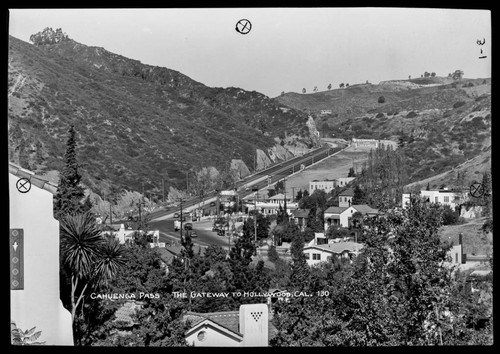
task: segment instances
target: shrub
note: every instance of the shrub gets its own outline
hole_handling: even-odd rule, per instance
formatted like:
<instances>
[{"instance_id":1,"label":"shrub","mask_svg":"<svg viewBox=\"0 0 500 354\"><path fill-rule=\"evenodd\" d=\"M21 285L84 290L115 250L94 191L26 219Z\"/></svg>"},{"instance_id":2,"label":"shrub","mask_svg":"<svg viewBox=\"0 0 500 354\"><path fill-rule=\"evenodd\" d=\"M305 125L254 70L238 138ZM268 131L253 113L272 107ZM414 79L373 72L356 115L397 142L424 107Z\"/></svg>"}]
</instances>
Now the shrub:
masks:
<instances>
[{"instance_id":1,"label":"shrub","mask_svg":"<svg viewBox=\"0 0 500 354\"><path fill-rule=\"evenodd\" d=\"M459 215L458 211L454 211L449 205L444 205L443 208L443 225L454 225L458 224L459 220Z\"/></svg>"},{"instance_id":2,"label":"shrub","mask_svg":"<svg viewBox=\"0 0 500 354\"><path fill-rule=\"evenodd\" d=\"M384 113L381 112L377 114L376 117L377 118L381 118L385 117Z\"/></svg>"},{"instance_id":3,"label":"shrub","mask_svg":"<svg viewBox=\"0 0 500 354\"><path fill-rule=\"evenodd\" d=\"M467 103L463 101L460 101L456 102L453 106L454 109L458 108L466 104Z\"/></svg>"},{"instance_id":4,"label":"shrub","mask_svg":"<svg viewBox=\"0 0 500 354\"><path fill-rule=\"evenodd\" d=\"M406 118L413 118L418 116L418 114L413 111L409 112L406 116Z\"/></svg>"},{"instance_id":5,"label":"shrub","mask_svg":"<svg viewBox=\"0 0 500 354\"><path fill-rule=\"evenodd\" d=\"M269 248L268 255L268 259L272 262L274 263L279 260L279 256L274 245L271 245Z\"/></svg>"},{"instance_id":6,"label":"shrub","mask_svg":"<svg viewBox=\"0 0 500 354\"><path fill-rule=\"evenodd\" d=\"M385 97L384 96L380 96L378 99L378 103L385 103Z\"/></svg>"}]
</instances>

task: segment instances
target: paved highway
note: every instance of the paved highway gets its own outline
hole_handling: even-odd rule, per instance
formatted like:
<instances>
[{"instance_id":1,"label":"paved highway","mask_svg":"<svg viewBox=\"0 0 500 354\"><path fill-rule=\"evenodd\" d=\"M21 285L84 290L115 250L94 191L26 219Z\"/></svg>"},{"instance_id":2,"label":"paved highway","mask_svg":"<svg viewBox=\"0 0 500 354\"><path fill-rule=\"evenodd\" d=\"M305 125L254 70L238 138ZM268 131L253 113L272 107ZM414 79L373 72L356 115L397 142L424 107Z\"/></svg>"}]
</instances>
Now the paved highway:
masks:
<instances>
[{"instance_id":1,"label":"paved highway","mask_svg":"<svg viewBox=\"0 0 500 354\"><path fill-rule=\"evenodd\" d=\"M203 221L193 222L193 229L198 237L192 238L193 243L203 246L216 245L228 249L229 242L234 242L234 239L226 236L218 236L216 232L211 231L213 223L210 219ZM174 221L173 217L168 219L158 220L150 222L150 227L151 229L160 231L160 238L159 242L171 243L175 242L180 243L180 231L174 231Z\"/></svg>"},{"instance_id":2,"label":"paved highway","mask_svg":"<svg viewBox=\"0 0 500 354\"><path fill-rule=\"evenodd\" d=\"M301 168L309 166L341 150L338 148L334 149L328 146L324 146L311 152L280 163L257 173L241 181L236 184L240 201L244 197L253 193L252 189L262 189L286 177L295 173L300 172ZM164 242L168 243L180 241L180 235L179 231L174 231L174 223L173 214L180 211L180 207L173 207L171 208L151 213L151 219L150 224L152 229L160 230L160 242ZM205 246L212 244L227 248L229 241L229 237L223 236L218 236L216 232L211 231L212 227L212 221L206 221L193 222L193 228L199 237L193 238L193 243ZM214 191L208 194L205 200L205 204L204 209L216 209L210 206L210 202L216 198L216 192ZM188 209L203 203L198 200L183 202L183 206L184 213ZM251 184L247 191L245 187Z\"/></svg>"},{"instance_id":3,"label":"paved highway","mask_svg":"<svg viewBox=\"0 0 500 354\"><path fill-rule=\"evenodd\" d=\"M238 190L238 194L240 199L252 193L252 189L256 188L261 189L280 180L289 175L299 172L301 168L309 166L339 151L339 148L333 148L329 146L322 146L322 147L300 156L295 157L289 160L282 162L262 171L260 171L237 182L235 186ZM161 220L167 218L172 217L173 213L181 211L179 206L156 211L150 214L151 220ZM194 200L184 201L182 205L183 209L189 209L195 206L203 203L200 199L196 198ZM206 195L204 204L208 204L216 198L216 191L211 191ZM245 186L250 186L248 192Z\"/></svg>"}]
</instances>

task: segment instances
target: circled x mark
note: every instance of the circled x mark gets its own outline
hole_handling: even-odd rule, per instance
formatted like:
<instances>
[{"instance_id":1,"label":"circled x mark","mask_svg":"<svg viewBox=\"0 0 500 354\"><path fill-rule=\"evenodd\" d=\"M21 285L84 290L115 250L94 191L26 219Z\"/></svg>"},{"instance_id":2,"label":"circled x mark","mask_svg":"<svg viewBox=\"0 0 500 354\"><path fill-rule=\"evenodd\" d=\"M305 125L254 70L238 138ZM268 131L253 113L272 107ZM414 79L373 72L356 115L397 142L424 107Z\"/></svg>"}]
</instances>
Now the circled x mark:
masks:
<instances>
[{"instance_id":1,"label":"circled x mark","mask_svg":"<svg viewBox=\"0 0 500 354\"><path fill-rule=\"evenodd\" d=\"M246 19L242 19L238 21L235 28L237 32L241 33L242 34L248 34L250 31L252 27L252 25L250 21Z\"/></svg>"},{"instance_id":2,"label":"circled x mark","mask_svg":"<svg viewBox=\"0 0 500 354\"><path fill-rule=\"evenodd\" d=\"M16 185L16 189L17 188L19 192L24 193L28 193L31 188L31 181L26 178L21 178L17 181Z\"/></svg>"},{"instance_id":3,"label":"circled x mark","mask_svg":"<svg viewBox=\"0 0 500 354\"><path fill-rule=\"evenodd\" d=\"M474 197L481 197L484 193L484 188L482 184L480 183L473 183L470 187L470 194Z\"/></svg>"}]
</instances>

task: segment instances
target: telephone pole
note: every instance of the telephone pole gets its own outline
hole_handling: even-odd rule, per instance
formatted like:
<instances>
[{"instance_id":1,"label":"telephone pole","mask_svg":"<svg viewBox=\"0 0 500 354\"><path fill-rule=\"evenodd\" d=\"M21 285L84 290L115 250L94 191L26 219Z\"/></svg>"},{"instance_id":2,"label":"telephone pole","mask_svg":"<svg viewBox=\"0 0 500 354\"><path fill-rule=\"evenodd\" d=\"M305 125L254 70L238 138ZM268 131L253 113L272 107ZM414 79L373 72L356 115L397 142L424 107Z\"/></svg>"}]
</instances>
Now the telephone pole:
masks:
<instances>
[{"instance_id":1,"label":"telephone pole","mask_svg":"<svg viewBox=\"0 0 500 354\"><path fill-rule=\"evenodd\" d=\"M257 212L256 205L258 194L258 189L256 188L252 189L255 191L254 202L254 239L256 246L257 244Z\"/></svg>"},{"instance_id":2,"label":"telephone pole","mask_svg":"<svg viewBox=\"0 0 500 354\"><path fill-rule=\"evenodd\" d=\"M165 202L165 192L164 183L164 179L162 176L162 200L164 204Z\"/></svg>"},{"instance_id":3,"label":"telephone pole","mask_svg":"<svg viewBox=\"0 0 500 354\"><path fill-rule=\"evenodd\" d=\"M286 177L285 175L283 182L284 180L284 212L286 217L288 218L287 208L286 195Z\"/></svg>"},{"instance_id":4,"label":"telephone pole","mask_svg":"<svg viewBox=\"0 0 500 354\"><path fill-rule=\"evenodd\" d=\"M181 245L183 242L183 211L182 204L183 200L182 198L178 198L180 199L180 233Z\"/></svg>"}]
</instances>

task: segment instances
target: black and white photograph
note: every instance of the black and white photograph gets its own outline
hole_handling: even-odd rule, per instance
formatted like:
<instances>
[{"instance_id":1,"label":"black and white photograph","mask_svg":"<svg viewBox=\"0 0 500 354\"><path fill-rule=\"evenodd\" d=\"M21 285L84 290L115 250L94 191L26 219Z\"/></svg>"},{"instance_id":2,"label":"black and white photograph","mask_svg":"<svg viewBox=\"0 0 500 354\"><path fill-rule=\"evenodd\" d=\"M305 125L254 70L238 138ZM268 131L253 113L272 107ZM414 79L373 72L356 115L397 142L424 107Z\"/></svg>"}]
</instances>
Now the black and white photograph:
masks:
<instances>
[{"instance_id":1,"label":"black and white photograph","mask_svg":"<svg viewBox=\"0 0 500 354\"><path fill-rule=\"evenodd\" d=\"M386 7L270 7L205 8L8 8L7 107L11 346L88 347L322 347L493 346L493 221L491 143L492 30L490 9Z\"/></svg>"}]
</instances>

